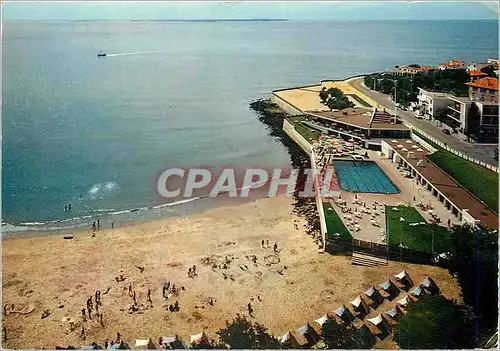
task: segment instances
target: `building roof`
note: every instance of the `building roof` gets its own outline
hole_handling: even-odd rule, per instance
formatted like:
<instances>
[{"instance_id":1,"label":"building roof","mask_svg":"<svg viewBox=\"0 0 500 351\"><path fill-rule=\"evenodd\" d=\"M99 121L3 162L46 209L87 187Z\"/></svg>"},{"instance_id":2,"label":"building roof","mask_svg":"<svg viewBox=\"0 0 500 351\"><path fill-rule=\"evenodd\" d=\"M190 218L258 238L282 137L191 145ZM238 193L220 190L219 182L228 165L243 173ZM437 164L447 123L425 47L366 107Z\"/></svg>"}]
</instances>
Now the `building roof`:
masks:
<instances>
[{"instance_id":1,"label":"building roof","mask_svg":"<svg viewBox=\"0 0 500 351\"><path fill-rule=\"evenodd\" d=\"M476 80L473 82L466 83L466 85L472 86L475 87L489 89L494 90L498 90L498 78L489 77L485 77Z\"/></svg>"},{"instance_id":2,"label":"building roof","mask_svg":"<svg viewBox=\"0 0 500 351\"><path fill-rule=\"evenodd\" d=\"M374 122L372 119L374 111L373 108L356 107L354 108L348 108L338 111L324 111L318 112L310 111L306 111L307 114L318 117L329 119L336 122L345 124L362 129L391 130L409 130L409 128L402 124L398 124L378 122ZM384 114L381 112L377 112L377 114Z\"/></svg>"},{"instance_id":3,"label":"building roof","mask_svg":"<svg viewBox=\"0 0 500 351\"><path fill-rule=\"evenodd\" d=\"M472 100L468 97L460 97L451 95L450 94L449 99L459 102L466 103L470 103Z\"/></svg>"},{"instance_id":4,"label":"building roof","mask_svg":"<svg viewBox=\"0 0 500 351\"><path fill-rule=\"evenodd\" d=\"M480 221L482 225L492 229L498 229L498 216L484 205L480 200L468 191L463 188L452 178L433 163L428 160L426 156L431 153L412 139L398 139L395 143L390 139L384 139L383 141L390 145L406 162L410 164L426 179L461 210L468 209L471 216ZM414 151L414 158L408 158L408 152L403 150L398 146L401 145L409 151ZM417 167L418 160L425 160L422 166ZM420 146L415 150L412 145ZM408 144L407 140L411 141Z\"/></svg>"},{"instance_id":5,"label":"building roof","mask_svg":"<svg viewBox=\"0 0 500 351\"><path fill-rule=\"evenodd\" d=\"M429 91L419 87L419 91L426 95L430 96L434 98L440 97L447 98L451 96L447 93L441 92L435 92Z\"/></svg>"},{"instance_id":6,"label":"building roof","mask_svg":"<svg viewBox=\"0 0 500 351\"><path fill-rule=\"evenodd\" d=\"M464 65L464 62L465 61L456 59L456 60L453 59L446 62L439 64L442 66L460 66Z\"/></svg>"},{"instance_id":7,"label":"building roof","mask_svg":"<svg viewBox=\"0 0 500 351\"><path fill-rule=\"evenodd\" d=\"M487 74L480 71L473 70L469 70L468 72L469 76L487 76Z\"/></svg>"}]
</instances>

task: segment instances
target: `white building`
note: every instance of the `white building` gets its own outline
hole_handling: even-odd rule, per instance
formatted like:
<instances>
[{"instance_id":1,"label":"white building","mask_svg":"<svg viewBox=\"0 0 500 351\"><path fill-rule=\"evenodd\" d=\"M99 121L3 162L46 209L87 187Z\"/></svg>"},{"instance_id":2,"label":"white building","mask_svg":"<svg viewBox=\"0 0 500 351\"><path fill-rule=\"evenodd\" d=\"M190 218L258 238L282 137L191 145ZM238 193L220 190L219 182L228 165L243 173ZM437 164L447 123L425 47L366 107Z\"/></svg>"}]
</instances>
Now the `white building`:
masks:
<instances>
[{"instance_id":1,"label":"white building","mask_svg":"<svg viewBox=\"0 0 500 351\"><path fill-rule=\"evenodd\" d=\"M442 70L454 70L465 69L465 62L462 60L449 60L449 61L442 63L439 65L439 69Z\"/></svg>"},{"instance_id":2,"label":"white building","mask_svg":"<svg viewBox=\"0 0 500 351\"><path fill-rule=\"evenodd\" d=\"M449 94L440 92L430 92L425 90L419 87L419 93L417 97L418 102L418 106L416 110L418 111L418 115L426 119L431 120L434 118L438 109L445 109L449 103Z\"/></svg>"}]
</instances>

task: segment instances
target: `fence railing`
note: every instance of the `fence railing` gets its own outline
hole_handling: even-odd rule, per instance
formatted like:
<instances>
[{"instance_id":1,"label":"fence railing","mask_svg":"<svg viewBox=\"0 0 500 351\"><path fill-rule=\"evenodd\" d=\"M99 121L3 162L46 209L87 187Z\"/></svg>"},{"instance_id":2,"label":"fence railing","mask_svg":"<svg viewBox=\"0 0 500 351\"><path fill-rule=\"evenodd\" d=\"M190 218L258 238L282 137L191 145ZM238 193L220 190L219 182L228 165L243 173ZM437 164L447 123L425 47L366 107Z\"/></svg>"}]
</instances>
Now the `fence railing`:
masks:
<instances>
[{"instance_id":1,"label":"fence railing","mask_svg":"<svg viewBox=\"0 0 500 351\"><path fill-rule=\"evenodd\" d=\"M346 240L326 236L326 251L333 253L340 251L344 253L350 254L353 252L361 252L395 261L434 265L438 265L432 253L424 252L388 244L371 242L358 239Z\"/></svg>"},{"instance_id":2,"label":"fence railing","mask_svg":"<svg viewBox=\"0 0 500 351\"><path fill-rule=\"evenodd\" d=\"M419 134L436 144L442 148L462 158L469 161L484 167L497 173L500 173L499 168L478 160L468 156L467 154L458 151L449 147L440 141L429 135L420 129L407 122L402 123L409 128L416 131Z\"/></svg>"}]
</instances>

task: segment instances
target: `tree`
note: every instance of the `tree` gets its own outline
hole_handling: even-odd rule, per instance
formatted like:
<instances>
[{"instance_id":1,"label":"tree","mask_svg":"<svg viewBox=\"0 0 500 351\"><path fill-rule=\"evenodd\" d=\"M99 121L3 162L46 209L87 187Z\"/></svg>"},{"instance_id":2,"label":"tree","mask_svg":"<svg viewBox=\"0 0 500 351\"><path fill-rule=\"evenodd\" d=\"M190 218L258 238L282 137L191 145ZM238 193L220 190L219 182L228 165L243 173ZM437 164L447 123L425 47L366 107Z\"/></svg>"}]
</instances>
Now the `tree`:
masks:
<instances>
[{"instance_id":1,"label":"tree","mask_svg":"<svg viewBox=\"0 0 500 351\"><path fill-rule=\"evenodd\" d=\"M448 268L451 273L456 276L461 287L463 298L465 304L471 306L478 312L477 321L479 329L488 330L496 327L498 322L498 233L493 231L474 229L469 226L457 226L452 229L451 236L452 248L450 252L449 259Z\"/></svg>"},{"instance_id":2,"label":"tree","mask_svg":"<svg viewBox=\"0 0 500 351\"><path fill-rule=\"evenodd\" d=\"M238 314L235 319L231 322L226 321L226 327L217 332L220 338L220 343L232 349L280 349L280 341L267 333L267 328L257 322L253 323L244 316Z\"/></svg>"},{"instance_id":3,"label":"tree","mask_svg":"<svg viewBox=\"0 0 500 351\"><path fill-rule=\"evenodd\" d=\"M480 111L478 107L475 102L472 102L469 108L468 115L468 117L467 134L471 134L475 135L478 131L478 127L480 123Z\"/></svg>"},{"instance_id":4,"label":"tree","mask_svg":"<svg viewBox=\"0 0 500 351\"><path fill-rule=\"evenodd\" d=\"M354 105L343 93L340 89L336 88L329 88L327 91L324 87L320 92L320 98L324 104L326 104L331 110L336 109L342 109L350 107L354 107Z\"/></svg>"},{"instance_id":5,"label":"tree","mask_svg":"<svg viewBox=\"0 0 500 351\"><path fill-rule=\"evenodd\" d=\"M341 324L330 318L322 325L321 332L321 337L328 349L350 349L369 348L373 345L372 338L368 334L364 328L358 329L351 324Z\"/></svg>"},{"instance_id":6,"label":"tree","mask_svg":"<svg viewBox=\"0 0 500 351\"><path fill-rule=\"evenodd\" d=\"M440 295L433 296L423 296L417 301L410 301L406 309L407 313L403 315L395 329L394 339L402 349L466 349L474 347L473 334L473 316L470 310L464 306L460 306Z\"/></svg>"},{"instance_id":7,"label":"tree","mask_svg":"<svg viewBox=\"0 0 500 351\"><path fill-rule=\"evenodd\" d=\"M320 92L319 95L322 103L325 103L328 98L328 94L325 87L323 87Z\"/></svg>"}]
</instances>

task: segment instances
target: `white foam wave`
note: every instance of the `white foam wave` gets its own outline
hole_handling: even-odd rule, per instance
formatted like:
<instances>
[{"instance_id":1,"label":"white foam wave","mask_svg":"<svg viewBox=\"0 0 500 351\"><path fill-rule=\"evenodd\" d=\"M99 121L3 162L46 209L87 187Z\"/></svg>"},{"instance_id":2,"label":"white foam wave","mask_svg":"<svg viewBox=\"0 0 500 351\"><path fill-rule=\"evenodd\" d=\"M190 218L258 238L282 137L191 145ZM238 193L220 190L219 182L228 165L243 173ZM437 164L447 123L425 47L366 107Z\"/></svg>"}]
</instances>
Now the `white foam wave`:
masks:
<instances>
[{"instance_id":1,"label":"white foam wave","mask_svg":"<svg viewBox=\"0 0 500 351\"><path fill-rule=\"evenodd\" d=\"M96 199L104 197L118 190L119 189L119 185L115 182L109 181L102 183L97 183L91 186L87 192L86 197L89 199Z\"/></svg>"}]
</instances>

